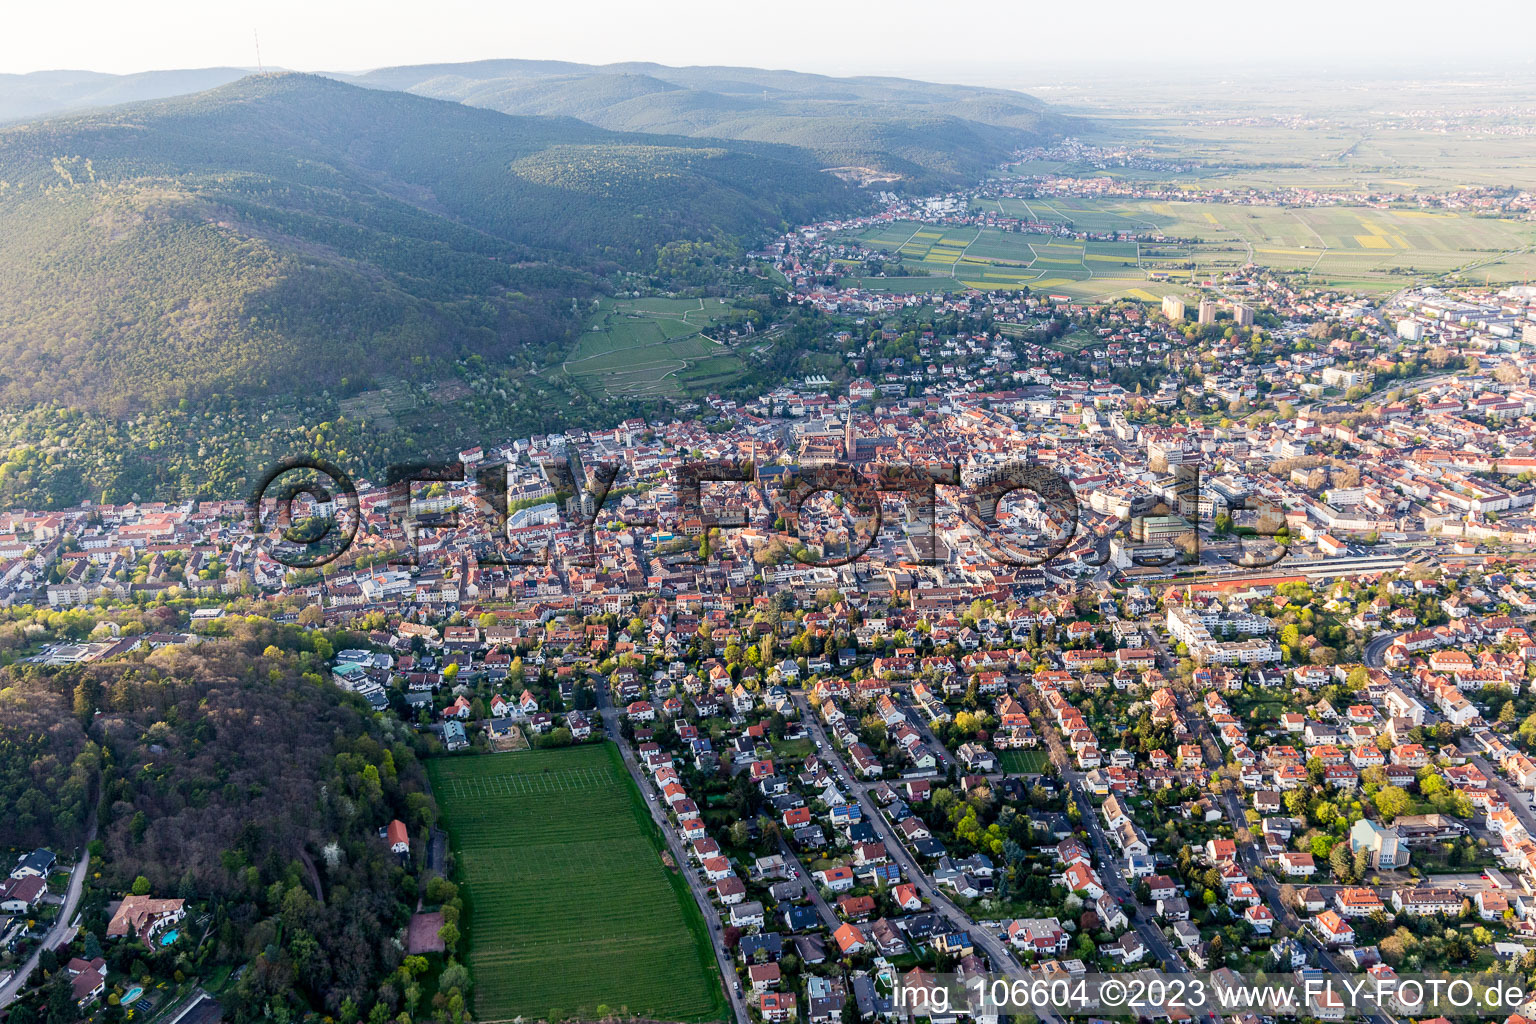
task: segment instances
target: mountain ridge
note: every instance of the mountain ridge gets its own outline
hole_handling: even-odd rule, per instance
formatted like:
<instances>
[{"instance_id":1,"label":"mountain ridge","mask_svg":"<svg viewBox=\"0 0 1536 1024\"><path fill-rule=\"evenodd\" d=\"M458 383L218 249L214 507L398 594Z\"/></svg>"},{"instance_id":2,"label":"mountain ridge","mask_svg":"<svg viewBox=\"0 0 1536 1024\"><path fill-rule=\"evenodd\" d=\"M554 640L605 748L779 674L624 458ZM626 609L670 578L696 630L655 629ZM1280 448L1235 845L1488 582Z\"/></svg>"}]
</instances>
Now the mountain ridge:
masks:
<instances>
[{"instance_id":1,"label":"mountain ridge","mask_svg":"<svg viewBox=\"0 0 1536 1024\"><path fill-rule=\"evenodd\" d=\"M519 117L404 93L370 90L318 76L249 77L204 93L0 129L0 207L12 228L0 242L0 400L23 406L48 399L117 415L220 394L288 393L297 388L359 386L358 365L389 376L427 360L540 358L564 345L575 327L570 301L595 294L615 267L646 271L659 247L684 239L734 244L860 202L857 195L791 148L615 133L569 118Z\"/></svg>"},{"instance_id":2,"label":"mountain ridge","mask_svg":"<svg viewBox=\"0 0 1536 1024\"><path fill-rule=\"evenodd\" d=\"M1006 159L1015 149L1065 133L1075 122L1051 112L1043 100L1011 90L940 84L886 76L835 77L801 72L709 65L674 67L647 62L627 62L604 65L507 59L457 64L431 64L378 69L348 78L358 84L447 98L508 113L565 113L609 129L666 132L691 136L790 143L816 152L827 165L865 165L901 175L913 187L942 185L977 176ZM616 94L641 78L672 87L649 92L650 101Z\"/></svg>"},{"instance_id":3,"label":"mountain ridge","mask_svg":"<svg viewBox=\"0 0 1536 1024\"><path fill-rule=\"evenodd\" d=\"M715 65L671 66L637 60L604 65L510 58L386 67L360 73L325 72L321 76L374 89L408 92L513 114L571 116L610 130L793 145L814 151L825 166L866 165L899 176L911 188L938 187L983 174L1017 149L1071 131L1077 122L1057 114L1040 99L1013 90L935 83L891 76L838 77L798 71ZM212 68L147 72L121 76L65 71L0 76L0 123L182 95L217 87L244 77L246 69Z\"/></svg>"}]
</instances>

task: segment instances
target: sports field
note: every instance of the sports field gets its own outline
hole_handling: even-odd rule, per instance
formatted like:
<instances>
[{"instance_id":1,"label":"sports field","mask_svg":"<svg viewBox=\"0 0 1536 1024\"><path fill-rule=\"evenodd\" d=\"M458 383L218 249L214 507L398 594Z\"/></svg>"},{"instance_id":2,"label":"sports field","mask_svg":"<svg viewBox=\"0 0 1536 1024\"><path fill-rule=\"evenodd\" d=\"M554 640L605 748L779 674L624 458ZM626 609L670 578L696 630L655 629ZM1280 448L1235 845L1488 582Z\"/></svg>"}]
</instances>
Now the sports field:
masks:
<instances>
[{"instance_id":1,"label":"sports field","mask_svg":"<svg viewBox=\"0 0 1536 1024\"><path fill-rule=\"evenodd\" d=\"M602 1010L666 1021L724 1020L728 1012L704 922L683 880L662 864L660 839L614 744L606 743L565 749L432 759L427 767L450 839L467 908L466 959L474 980L474 1017L483 1022L564 1017L599 1018Z\"/></svg>"},{"instance_id":2,"label":"sports field","mask_svg":"<svg viewBox=\"0 0 1536 1024\"><path fill-rule=\"evenodd\" d=\"M1354 206L1296 208L1226 204L1055 197L1031 199L974 199L972 208L1090 233L1134 232L1158 237L1140 242L1086 240L973 227L947 227L899 221L860 234L862 244L901 260L914 275L858 279L866 287L905 290L1005 289L1023 287L1085 299L1159 296L1195 276L1232 269L1250 262L1285 271L1304 271L1320 282L1378 291L1455 274L1470 282L1521 280L1532 266L1527 249L1536 244L1536 224L1452 212Z\"/></svg>"},{"instance_id":3,"label":"sports field","mask_svg":"<svg viewBox=\"0 0 1536 1024\"><path fill-rule=\"evenodd\" d=\"M717 299L679 299L657 298L614 300L604 298L590 316L562 370L585 388L617 397L681 397L693 391L705 391L735 378L745 369L740 357L712 333L717 321L734 310Z\"/></svg>"},{"instance_id":4,"label":"sports field","mask_svg":"<svg viewBox=\"0 0 1536 1024\"><path fill-rule=\"evenodd\" d=\"M1004 770L1016 774L1043 774L1051 772L1051 765L1048 753L1043 750L1007 750L999 752L999 763Z\"/></svg>"}]
</instances>

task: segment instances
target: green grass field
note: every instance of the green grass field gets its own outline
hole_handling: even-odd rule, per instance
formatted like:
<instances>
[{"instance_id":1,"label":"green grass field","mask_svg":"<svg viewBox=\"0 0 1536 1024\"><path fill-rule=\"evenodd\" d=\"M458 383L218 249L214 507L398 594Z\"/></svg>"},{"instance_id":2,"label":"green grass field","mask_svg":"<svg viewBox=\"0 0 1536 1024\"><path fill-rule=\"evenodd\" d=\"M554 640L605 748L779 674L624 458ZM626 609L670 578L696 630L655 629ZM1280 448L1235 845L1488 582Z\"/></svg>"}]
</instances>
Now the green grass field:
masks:
<instances>
[{"instance_id":1,"label":"green grass field","mask_svg":"<svg viewBox=\"0 0 1536 1024\"><path fill-rule=\"evenodd\" d=\"M1181 290L1193 261L1196 275L1221 272L1252 262L1285 271L1304 271L1320 283L1347 284L1364 291L1381 291L1456 273L1475 283L1521 280L1529 276L1536 259L1519 251L1536 245L1536 226L1513 220L1446 212L1356 206L1293 208L1223 204L1055 197L1044 199L975 199L972 207L1090 232L1161 232L1162 241L1127 242L1085 241L975 227L940 227L901 221L867 230L858 237L867 246L899 258L913 276L849 279L870 288L929 290L1028 288L1088 300L1127 297L1147 299L1152 274L1168 275L1150 290L1158 295Z\"/></svg>"},{"instance_id":2,"label":"green grass field","mask_svg":"<svg viewBox=\"0 0 1536 1024\"><path fill-rule=\"evenodd\" d=\"M1051 766L1049 754L1045 750L1035 749L1031 750L1011 750L999 751L999 765L1007 772L1019 774L1044 774L1050 772Z\"/></svg>"},{"instance_id":3,"label":"green grass field","mask_svg":"<svg viewBox=\"0 0 1536 1024\"><path fill-rule=\"evenodd\" d=\"M710 333L719 319L734 310L716 299L647 298L627 300L602 299L563 365L564 372L586 389L616 397L680 397L733 380L746 367L738 356Z\"/></svg>"},{"instance_id":4,"label":"green grass field","mask_svg":"<svg viewBox=\"0 0 1536 1024\"><path fill-rule=\"evenodd\" d=\"M427 763L434 792L448 830L467 909L466 960L474 978L474 1017L483 1023L517 1018L600 1017L600 1009L668 1021L723 1021L729 1014L703 919L683 880L661 862L661 841L614 744L606 743L565 749L435 759Z\"/></svg>"}]
</instances>

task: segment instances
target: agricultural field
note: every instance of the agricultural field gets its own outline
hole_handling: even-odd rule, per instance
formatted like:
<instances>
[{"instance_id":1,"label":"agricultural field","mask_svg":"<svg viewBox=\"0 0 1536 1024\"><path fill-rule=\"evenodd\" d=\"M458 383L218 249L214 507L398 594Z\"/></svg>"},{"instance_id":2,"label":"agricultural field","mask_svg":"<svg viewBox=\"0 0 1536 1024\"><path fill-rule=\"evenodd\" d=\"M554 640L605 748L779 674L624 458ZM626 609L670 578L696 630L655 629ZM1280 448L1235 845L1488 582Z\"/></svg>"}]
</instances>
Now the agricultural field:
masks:
<instances>
[{"instance_id":1,"label":"agricultural field","mask_svg":"<svg viewBox=\"0 0 1536 1024\"><path fill-rule=\"evenodd\" d=\"M683 1022L723 1019L728 1012L703 919L683 880L661 862L662 848L649 815L613 744L608 743L563 749L432 759L428 764L434 795L443 813L466 906L466 962L474 977L474 1017L481 1021L570 1017L595 1020L609 1013Z\"/></svg>"},{"instance_id":2,"label":"agricultural field","mask_svg":"<svg viewBox=\"0 0 1536 1024\"><path fill-rule=\"evenodd\" d=\"M1066 197L1042 199L976 199L972 208L1087 232L1157 234L1156 241L1087 241L974 227L947 227L900 222L871 229L859 236L864 245L899 258L913 276L850 279L871 288L930 290L1030 288L1080 299L1131 297L1147 300L1183 290L1191 279L1255 262L1281 271L1304 272L1319 282L1381 292L1455 274L1470 282L1525 280L1536 262L1528 250L1536 243L1536 225L1514 220L1403 208L1341 207L1298 208Z\"/></svg>"},{"instance_id":3,"label":"agricultural field","mask_svg":"<svg viewBox=\"0 0 1536 1024\"><path fill-rule=\"evenodd\" d=\"M1530 84L1528 75L1394 75L1352 78L1346 89L1332 75L1234 75L1224 69L1218 74L1152 82L1144 76L1109 77L1059 84L1052 99L1063 112L1082 115L1091 121L1081 138L1089 145L1132 148L1145 157L1181 165L1180 169L1116 166L1066 159L1041 159L1011 169L1015 172L1168 181L1208 187L1239 189L1283 186L1380 192L1449 189L1471 184L1536 188L1536 137L1528 133ZM1397 97L1392 113L1384 113L1381 96Z\"/></svg>"},{"instance_id":4,"label":"agricultural field","mask_svg":"<svg viewBox=\"0 0 1536 1024\"><path fill-rule=\"evenodd\" d=\"M604 299L597 305L561 369L577 383L595 394L626 398L664 397L677 398L709 390L734 379L746 369L742 359L712 333L719 320L735 311L719 299Z\"/></svg>"},{"instance_id":5,"label":"agricultural field","mask_svg":"<svg viewBox=\"0 0 1536 1024\"><path fill-rule=\"evenodd\" d=\"M999 752L999 764L1007 772L1017 774L1043 774L1050 771L1050 761L1048 753L1044 750L1034 749L1032 750L1008 750Z\"/></svg>"},{"instance_id":6,"label":"agricultural field","mask_svg":"<svg viewBox=\"0 0 1536 1024\"><path fill-rule=\"evenodd\" d=\"M865 246L901 259L903 266L915 272L912 276L850 277L845 281L883 290L950 290L975 288L1001 291L1029 286L1033 291L1065 294L1075 298L1105 298L1129 295L1150 300L1157 297L1145 292L1149 276L1142 268L1136 242L1079 241L1040 234L1029 234L966 226L944 228L910 222L898 222L868 230L858 237Z\"/></svg>"},{"instance_id":7,"label":"agricultural field","mask_svg":"<svg viewBox=\"0 0 1536 1024\"><path fill-rule=\"evenodd\" d=\"M383 431L393 430L397 426L399 417L417 406L417 399L402 381L386 381L374 388L338 402L341 413L350 419L365 421Z\"/></svg>"}]
</instances>

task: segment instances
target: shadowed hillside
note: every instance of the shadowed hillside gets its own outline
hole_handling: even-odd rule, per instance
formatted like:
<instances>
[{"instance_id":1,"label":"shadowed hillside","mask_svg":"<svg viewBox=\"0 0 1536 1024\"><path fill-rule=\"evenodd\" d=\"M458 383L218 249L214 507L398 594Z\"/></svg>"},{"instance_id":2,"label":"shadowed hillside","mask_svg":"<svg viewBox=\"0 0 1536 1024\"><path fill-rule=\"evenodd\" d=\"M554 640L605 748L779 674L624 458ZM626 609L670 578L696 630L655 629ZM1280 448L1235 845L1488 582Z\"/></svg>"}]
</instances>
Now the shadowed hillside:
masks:
<instances>
[{"instance_id":1,"label":"shadowed hillside","mask_svg":"<svg viewBox=\"0 0 1536 1024\"><path fill-rule=\"evenodd\" d=\"M248 78L201 94L0 130L0 365L0 401L13 407L48 400L120 416L222 394L289 394L318 387L354 388L363 373L383 375L442 360L535 358L563 345L574 326L570 300L592 295L598 278L617 267L651 267L657 247L678 239L749 240L858 201L850 190L793 148L617 134L570 118L520 117L310 76Z\"/></svg>"}]
</instances>

